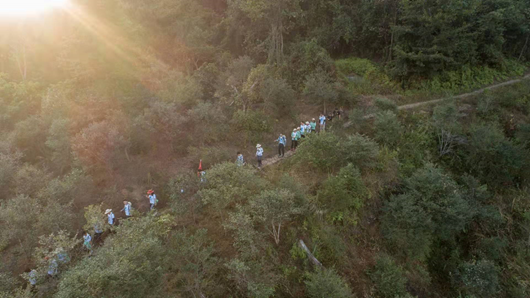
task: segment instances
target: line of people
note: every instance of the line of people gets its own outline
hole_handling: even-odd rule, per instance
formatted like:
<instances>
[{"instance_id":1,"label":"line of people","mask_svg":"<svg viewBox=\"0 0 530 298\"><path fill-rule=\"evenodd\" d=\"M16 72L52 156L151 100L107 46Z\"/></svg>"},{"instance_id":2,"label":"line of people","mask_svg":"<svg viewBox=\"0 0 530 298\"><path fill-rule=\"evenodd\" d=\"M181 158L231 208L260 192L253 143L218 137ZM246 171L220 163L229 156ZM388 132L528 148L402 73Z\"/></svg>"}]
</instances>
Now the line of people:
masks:
<instances>
[{"instance_id":1,"label":"line of people","mask_svg":"<svg viewBox=\"0 0 530 298\"><path fill-rule=\"evenodd\" d=\"M294 128L291 134L291 145L290 150L295 151L298 145L299 141L307 136L313 132L316 132L317 123L314 117L311 121L301 122L300 127ZM319 126L319 132L325 131L326 127L326 122L331 121L335 117L341 118L342 111L336 108L333 113L331 113L327 116L321 113L318 120ZM285 148L287 144L287 140L286 135L280 134L278 138L274 141L278 143L278 157L284 157L285 153ZM262 165L262 161L264 152L263 148L261 144L256 144L256 154L258 169L261 169ZM245 164L243 156L241 152L237 152L237 156L236 163L238 166L242 166Z\"/></svg>"},{"instance_id":2,"label":"line of people","mask_svg":"<svg viewBox=\"0 0 530 298\"><path fill-rule=\"evenodd\" d=\"M317 120L313 117L311 121L301 122L299 127L294 128L291 134L291 143L290 150L294 152L298 146L299 142L308 135L317 131ZM326 127L326 123L332 121L334 117L338 117L338 119L341 119L342 112L342 108L340 109L336 109L331 113L327 116L322 113L318 119L319 128L319 132L325 131ZM278 138L274 141L278 143L278 157L284 157L285 153L285 148L287 145L287 139L284 134L280 134ZM257 163L258 169L261 169L262 165L264 150L261 144L256 144L256 153ZM236 163L239 166L243 166L245 163L243 155L241 152L237 152L237 156Z\"/></svg>"}]
</instances>

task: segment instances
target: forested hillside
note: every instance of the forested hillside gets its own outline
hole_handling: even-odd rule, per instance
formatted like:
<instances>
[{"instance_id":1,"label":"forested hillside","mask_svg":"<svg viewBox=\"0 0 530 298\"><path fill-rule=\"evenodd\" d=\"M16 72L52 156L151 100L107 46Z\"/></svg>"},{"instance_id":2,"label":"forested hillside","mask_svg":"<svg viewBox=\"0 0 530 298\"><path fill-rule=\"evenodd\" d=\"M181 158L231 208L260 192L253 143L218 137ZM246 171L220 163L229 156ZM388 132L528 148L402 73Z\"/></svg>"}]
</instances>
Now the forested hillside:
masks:
<instances>
[{"instance_id":1,"label":"forested hillside","mask_svg":"<svg viewBox=\"0 0 530 298\"><path fill-rule=\"evenodd\" d=\"M0 297L434 297L530 297L530 79L472 96L446 100L414 109L398 109L402 105L455 95L526 75L530 60L530 0L71 0L63 5L37 14L0 16ZM286 157L278 157L279 134L286 135ZM291 139L301 127L307 131L290 153ZM326 126L307 132L321 117L327 118ZM263 148L264 167L258 167L256 154Z\"/></svg>"}]
</instances>

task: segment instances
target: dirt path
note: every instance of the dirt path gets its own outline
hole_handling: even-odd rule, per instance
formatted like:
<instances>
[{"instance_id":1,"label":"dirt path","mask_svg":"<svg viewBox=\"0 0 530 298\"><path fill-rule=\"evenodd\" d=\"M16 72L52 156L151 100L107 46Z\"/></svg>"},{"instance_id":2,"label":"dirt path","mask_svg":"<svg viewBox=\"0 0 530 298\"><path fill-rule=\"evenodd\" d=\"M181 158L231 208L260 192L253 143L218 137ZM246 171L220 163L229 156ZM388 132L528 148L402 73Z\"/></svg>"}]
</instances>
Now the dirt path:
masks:
<instances>
[{"instance_id":1,"label":"dirt path","mask_svg":"<svg viewBox=\"0 0 530 298\"><path fill-rule=\"evenodd\" d=\"M407 110L417 108L423 106L434 104L448 100L455 99L462 99L480 94L488 90L493 90L501 87L515 84L521 82L521 81L530 79L530 74L528 74L523 77L519 79L510 80L508 81L492 85L471 92L460 94L461 95L447 97L431 100L398 106L398 110ZM273 157L263 160L262 168L278 163L284 159L288 158L295 153L287 150L285 157L281 158L277 156ZM376 114L370 114L363 117L365 119L373 118ZM347 128L351 125L351 121L347 121L343 126Z\"/></svg>"},{"instance_id":2,"label":"dirt path","mask_svg":"<svg viewBox=\"0 0 530 298\"><path fill-rule=\"evenodd\" d=\"M276 156L262 160L262 168L272 165L281 161L284 159L288 158L294 154L294 152L289 150L286 150L285 155L284 157L280 157Z\"/></svg>"},{"instance_id":3,"label":"dirt path","mask_svg":"<svg viewBox=\"0 0 530 298\"><path fill-rule=\"evenodd\" d=\"M457 99L462 99L480 94L488 90L493 90L501 87L515 84L520 82L524 80L530 79L530 74L528 74L523 77L519 79L510 80L508 81L492 85L471 92L465 93L455 96L446 97L437 99L420 102L409 104L399 106L397 110L407 110L417 108L423 106L434 104L448 100L454 99L459 100ZM363 117L364 119L368 119L373 118L376 114L370 114ZM351 124L351 121L345 123L344 127L348 128Z\"/></svg>"}]
</instances>

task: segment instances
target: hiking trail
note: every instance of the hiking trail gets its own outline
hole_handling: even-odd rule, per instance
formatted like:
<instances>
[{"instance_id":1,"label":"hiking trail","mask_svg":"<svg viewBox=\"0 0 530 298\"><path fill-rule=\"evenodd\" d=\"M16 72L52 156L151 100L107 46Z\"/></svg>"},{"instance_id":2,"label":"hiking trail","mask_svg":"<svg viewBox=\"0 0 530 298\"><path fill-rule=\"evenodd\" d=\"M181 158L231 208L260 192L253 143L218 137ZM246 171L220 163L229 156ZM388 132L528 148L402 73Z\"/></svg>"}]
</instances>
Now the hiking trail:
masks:
<instances>
[{"instance_id":1,"label":"hiking trail","mask_svg":"<svg viewBox=\"0 0 530 298\"><path fill-rule=\"evenodd\" d=\"M430 100L398 106L398 110L407 110L412 109L423 106L434 104L448 100L455 99L457 100L462 99L480 94L488 90L493 90L505 86L511 85L530 79L530 74L524 75L524 77L507 81L500 83L495 84L470 92L464 93L459 95ZM265 159L262 162L262 168L275 164L294 155L294 152L287 149L284 157L280 157L276 156ZM366 115L362 119L369 119L374 117L375 113ZM344 124L345 128L349 127L353 121L349 121Z\"/></svg>"},{"instance_id":2,"label":"hiking trail","mask_svg":"<svg viewBox=\"0 0 530 298\"><path fill-rule=\"evenodd\" d=\"M493 90L501 87L515 84L520 82L524 80L530 79L530 74L528 74L523 77L519 79L515 79L491 85L471 92L465 93L459 95L446 97L437 99L419 102L398 106L398 110L407 110L412 109L423 106L434 104L448 100L455 99L455 100L462 99L480 94L488 90ZM375 113L364 115L363 119L369 119L374 117ZM351 125L351 121L349 121L344 124L345 129Z\"/></svg>"}]
</instances>

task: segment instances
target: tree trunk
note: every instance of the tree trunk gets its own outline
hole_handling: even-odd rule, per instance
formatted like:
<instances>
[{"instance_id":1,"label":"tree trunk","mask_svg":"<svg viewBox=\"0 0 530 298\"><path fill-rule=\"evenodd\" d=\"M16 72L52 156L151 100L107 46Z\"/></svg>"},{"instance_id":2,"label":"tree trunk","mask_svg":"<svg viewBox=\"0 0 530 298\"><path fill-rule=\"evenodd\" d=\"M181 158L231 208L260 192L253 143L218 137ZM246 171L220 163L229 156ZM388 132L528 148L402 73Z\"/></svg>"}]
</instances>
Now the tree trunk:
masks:
<instances>
[{"instance_id":1,"label":"tree trunk","mask_svg":"<svg viewBox=\"0 0 530 298\"><path fill-rule=\"evenodd\" d=\"M299 241L299 245L306 253L310 261L316 266L323 267L322 265L310 251L305 244L303 240L300 239Z\"/></svg>"},{"instance_id":2,"label":"tree trunk","mask_svg":"<svg viewBox=\"0 0 530 298\"><path fill-rule=\"evenodd\" d=\"M528 34L524 45L518 58L518 61L520 61L523 55L524 51L525 51L529 40L530 34Z\"/></svg>"}]
</instances>

